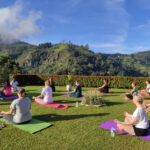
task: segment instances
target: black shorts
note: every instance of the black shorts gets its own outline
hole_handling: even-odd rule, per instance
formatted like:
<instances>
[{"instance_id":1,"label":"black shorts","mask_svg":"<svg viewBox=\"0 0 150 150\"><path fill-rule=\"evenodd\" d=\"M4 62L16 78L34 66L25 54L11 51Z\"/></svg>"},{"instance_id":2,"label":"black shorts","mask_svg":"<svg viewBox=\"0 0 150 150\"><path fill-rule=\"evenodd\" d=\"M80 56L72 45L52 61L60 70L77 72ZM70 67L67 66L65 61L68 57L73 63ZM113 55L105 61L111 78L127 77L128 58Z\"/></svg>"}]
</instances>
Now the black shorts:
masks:
<instances>
[{"instance_id":1,"label":"black shorts","mask_svg":"<svg viewBox=\"0 0 150 150\"><path fill-rule=\"evenodd\" d=\"M133 127L136 137L137 136L146 136L148 133L148 129L136 128L134 124Z\"/></svg>"},{"instance_id":2,"label":"black shorts","mask_svg":"<svg viewBox=\"0 0 150 150\"><path fill-rule=\"evenodd\" d=\"M105 88L103 88L99 90L101 93L109 93L109 89Z\"/></svg>"}]
</instances>

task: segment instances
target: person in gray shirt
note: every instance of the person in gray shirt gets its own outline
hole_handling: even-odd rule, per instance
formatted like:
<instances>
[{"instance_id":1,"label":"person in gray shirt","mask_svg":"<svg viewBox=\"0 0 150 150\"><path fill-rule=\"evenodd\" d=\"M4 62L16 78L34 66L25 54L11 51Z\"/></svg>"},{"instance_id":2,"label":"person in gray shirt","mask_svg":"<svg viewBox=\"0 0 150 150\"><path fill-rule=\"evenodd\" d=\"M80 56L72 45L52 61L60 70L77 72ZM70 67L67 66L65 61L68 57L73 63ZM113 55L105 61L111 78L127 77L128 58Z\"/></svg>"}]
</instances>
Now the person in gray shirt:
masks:
<instances>
[{"instance_id":1,"label":"person in gray shirt","mask_svg":"<svg viewBox=\"0 0 150 150\"><path fill-rule=\"evenodd\" d=\"M31 104L31 100L27 97L26 96L25 89L22 89L22 88L18 91L17 95L18 93L18 99L15 100L11 103L9 111L0 111L0 114L3 115L4 118L12 123L17 124L25 123L29 122L32 118L31 111L30 113Z\"/></svg>"}]
</instances>

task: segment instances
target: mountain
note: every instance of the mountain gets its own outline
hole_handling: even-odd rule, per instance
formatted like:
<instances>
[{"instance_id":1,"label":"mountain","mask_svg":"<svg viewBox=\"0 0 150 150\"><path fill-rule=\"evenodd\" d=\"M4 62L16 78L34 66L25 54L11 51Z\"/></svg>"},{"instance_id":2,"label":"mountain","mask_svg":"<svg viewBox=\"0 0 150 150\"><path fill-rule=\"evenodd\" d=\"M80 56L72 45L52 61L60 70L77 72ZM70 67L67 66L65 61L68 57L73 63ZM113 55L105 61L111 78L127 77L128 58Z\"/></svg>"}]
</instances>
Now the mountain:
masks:
<instances>
[{"instance_id":1,"label":"mountain","mask_svg":"<svg viewBox=\"0 0 150 150\"><path fill-rule=\"evenodd\" d=\"M14 43L6 44L0 42L0 55L8 55L10 56L19 63L23 70L23 72L34 73L38 73L65 74L69 73L73 74L86 75L108 75L131 76L150 76L150 51L146 51L129 55L123 54L112 54L94 53L93 51L89 50L88 45L83 46L75 45L70 42L66 43L60 43L56 44L48 43L39 44L38 46L32 45L25 42L19 41L15 41Z\"/></svg>"}]
</instances>

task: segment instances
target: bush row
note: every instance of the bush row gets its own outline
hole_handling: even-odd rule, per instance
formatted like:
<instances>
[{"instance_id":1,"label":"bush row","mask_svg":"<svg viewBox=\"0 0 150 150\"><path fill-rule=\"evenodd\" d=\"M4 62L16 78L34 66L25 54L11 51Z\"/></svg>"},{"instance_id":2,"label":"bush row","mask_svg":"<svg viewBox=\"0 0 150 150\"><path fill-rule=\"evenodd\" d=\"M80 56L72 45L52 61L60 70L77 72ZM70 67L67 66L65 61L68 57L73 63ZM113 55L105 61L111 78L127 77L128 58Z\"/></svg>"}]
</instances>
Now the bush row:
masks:
<instances>
[{"instance_id":1,"label":"bush row","mask_svg":"<svg viewBox=\"0 0 150 150\"><path fill-rule=\"evenodd\" d=\"M138 83L139 88L144 88L145 86L145 81L150 79L149 77L130 77L112 76L86 76L72 75L72 84L77 80L80 82L83 87L97 87L102 85L103 84L103 80L104 78L109 80L109 84L110 88L131 88L131 82L135 81L136 82ZM25 75L20 74L18 75L16 75L16 79L17 79L20 85L43 85L45 80L50 79L48 78L53 78L55 85L59 86L63 86L66 85L67 75L45 75L39 74L33 75L29 75L23 74Z\"/></svg>"}]
</instances>

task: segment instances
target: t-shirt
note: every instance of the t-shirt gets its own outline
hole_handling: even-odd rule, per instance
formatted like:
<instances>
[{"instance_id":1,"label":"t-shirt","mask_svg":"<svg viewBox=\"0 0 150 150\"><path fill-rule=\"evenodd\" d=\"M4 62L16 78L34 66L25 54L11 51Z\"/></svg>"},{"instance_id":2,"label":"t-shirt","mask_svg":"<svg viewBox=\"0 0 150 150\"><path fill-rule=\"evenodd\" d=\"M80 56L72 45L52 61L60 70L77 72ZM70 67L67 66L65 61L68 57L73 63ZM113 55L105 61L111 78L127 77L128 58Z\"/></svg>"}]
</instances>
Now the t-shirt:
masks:
<instances>
[{"instance_id":1,"label":"t-shirt","mask_svg":"<svg viewBox=\"0 0 150 150\"><path fill-rule=\"evenodd\" d=\"M12 95L12 93L11 86L5 85L4 88L4 92L6 96Z\"/></svg>"},{"instance_id":2,"label":"t-shirt","mask_svg":"<svg viewBox=\"0 0 150 150\"><path fill-rule=\"evenodd\" d=\"M32 116L30 110L31 104L31 100L27 97L23 98L19 98L13 101L10 107L14 110L13 118L13 122L18 123L20 123L28 121L32 119Z\"/></svg>"},{"instance_id":3,"label":"t-shirt","mask_svg":"<svg viewBox=\"0 0 150 150\"><path fill-rule=\"evenodd\" d=\"M150 93L150 84L147 84L146 88L148 93Z\"/></svg>"},{"instance_id":4,"label":"t-shirt","mask_svg":"<svg viewBox=\"0 0 150 150\"><path fill-rule=\"evenodd\" d=\"M132 117L136 117L138 120L138 121L135 125L135 127L145 129L149 128L149 123L145 110L142 108L136 108L136 109L133 114Z\"/></svg>"},{"instance_id":5,"label":"t-shirt","mask_svg":"<svg viewBox=\"0 0 150 150\"><path fill-rule=\"evenodd\" d=\"M13 80L13 81L10 82L10 84L12 87L12 91L17 91L18 89L18 82Z\"/></svg>"},{"instance_id":6,"label":"t-shirt","mask_svg":"<svg viewBox=\"0 0 150 150\"><path fill-rule=\"evenodd\" d=\"M44 87L41 94L44 95L43 101L46 103L52 103L53 102L52 93L52 88L50 87L46 87L45 89Z\"/></svg>"}]
</instances>

